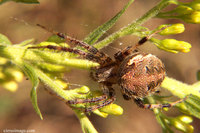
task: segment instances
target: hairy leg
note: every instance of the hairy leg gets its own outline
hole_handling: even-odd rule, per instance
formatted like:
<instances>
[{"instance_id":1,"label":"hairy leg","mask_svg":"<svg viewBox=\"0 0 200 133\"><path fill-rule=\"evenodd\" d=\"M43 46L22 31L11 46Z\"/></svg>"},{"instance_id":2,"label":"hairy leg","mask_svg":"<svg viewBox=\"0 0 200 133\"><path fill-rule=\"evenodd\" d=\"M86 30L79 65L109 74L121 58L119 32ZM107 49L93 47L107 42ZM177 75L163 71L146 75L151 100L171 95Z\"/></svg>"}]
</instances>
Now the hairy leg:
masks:
<instances>
[{"instance_id":1,"label":"hairy leg","mask_svg":"<svg viewBox=\"0 0 200 133\"><path fill-rule=\"evenodd\" d=\"M36 25L38 26L60 37L61 38L65 39L65 40L75 44L76 45L77 45L86 49L92 54L97 57L100 58L101 62L100 64L103 65L109 64L113 62L112 59L102 52L101 52L97 49L91 45L88 44L84 42L71 37L66 35L62 33L57 32L47 28L46 27L39 24Z\"/></svg>"},{"instance_id":2,"label":"hairy leg","mask_svg":"<svg viewBox=\"0 0 200 133\"><path fill-rule=\"evenodd\" d=\"M188 97L187 95L185 98L181 99L171 103L163 104L144 104L142 100L140 99L134 99L135 103L141 108L148 109L160 108L159 109L166 107L169 107L167 108L175 106L177 104L185 101Z\"/></svg>"},{"instance_id":3,"label":"hairy leg","mask_svg":"<svg viewBox=\"0 0 200 133\"><path fill-rule=\"evenodd\" d=\"M116 100L115 95L114 89L113 89L111 85L107 86L108 85L103 85L104 89L103 91L103 95L88 99L77 99L68 101L66 102L70 105L76 104L87 103L96 103L96 104L85 108L84 111L85 112L87 113L92 111L103 107L112 103Z\"/></svg>"},{"instance_id":4,"label":"hairy leg","mask_svg":"<svg viewBox=\"0 0 200 133\"><path fill-rule=\"evenodd\" d=\"M123 51L118 51L114 56L117 62L121 62L123 60L129 55L135 51L137 51L136 48L141 45L142 45L146 42L155 34L156 34L166 28L167 27L163 27L163 28L157 31L156 31L148 36L141 38L136 45L129 46L122 50Z\"/></svg>"},{"instance_id":5,"label":"hairy leg","mask_svg":"<svg viewBox=\"0 0 200 133\"><path fill-rule=\"evenodd\" d=\"M74 53L79 55L83 58L88 59L88 60L96 62L101 64L102 62L102 60L98 57L94 56L93 54L87 53L78 49L76 49L64 47L58 46L48 45L46 46L38 46L28 47L28 49L36 49L45 48L54 50L67 52Z\"/></svg>"}]
</instances>

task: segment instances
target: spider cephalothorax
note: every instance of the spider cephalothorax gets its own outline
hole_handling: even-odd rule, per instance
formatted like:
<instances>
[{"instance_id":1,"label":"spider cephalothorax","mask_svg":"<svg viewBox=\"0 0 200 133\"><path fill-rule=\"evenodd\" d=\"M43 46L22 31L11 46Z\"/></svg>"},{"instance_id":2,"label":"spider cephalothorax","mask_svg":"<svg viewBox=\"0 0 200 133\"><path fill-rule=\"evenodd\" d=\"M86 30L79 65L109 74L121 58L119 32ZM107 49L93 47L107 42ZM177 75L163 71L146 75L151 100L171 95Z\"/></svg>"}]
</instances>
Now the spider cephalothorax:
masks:
<instances>
[{"instance_id":1,"label":"spider cephalothorax","mask_svg":"<svg viewBox=\"0 0 200 133\"><path fill-rule=\"evenodd\" d=\"M91 74L92 78L101 84L103 89L103 95L89 99L76 99L68 102L68 104L88 103L93 102L97 102L101 101L101 103L87 108L84 110L87 112L100 108L111 103L115 101L115 93L112 87L113 84L117 84L120 86L124 99L128 100L132 99L136 102L139 107L146 108L151 108L149 109L155 108L170 107L183 100L180 100L170 104L143 104L142 99L148 96L156 91L156 87L160 86L165 76L165 72L164 65L160 59L155 56L151 54L147 54L142 52L138 52L137 47L141 45L147 41L151 35L147 37L143 37L136 45L126 47L124 50L117 52L114 56L114 61L109 56L102 52L97 49L91 45L57 32L48 29L43 26L37 25L68 41L84 48L89 52L87 52L77 49L58 46L46 45L48 46L28 47L32 49L45 48L61 51L74 53L79 55L83 58L96 62L100 64L100 66L91 69Z\"/></svg>"}]
</instances>

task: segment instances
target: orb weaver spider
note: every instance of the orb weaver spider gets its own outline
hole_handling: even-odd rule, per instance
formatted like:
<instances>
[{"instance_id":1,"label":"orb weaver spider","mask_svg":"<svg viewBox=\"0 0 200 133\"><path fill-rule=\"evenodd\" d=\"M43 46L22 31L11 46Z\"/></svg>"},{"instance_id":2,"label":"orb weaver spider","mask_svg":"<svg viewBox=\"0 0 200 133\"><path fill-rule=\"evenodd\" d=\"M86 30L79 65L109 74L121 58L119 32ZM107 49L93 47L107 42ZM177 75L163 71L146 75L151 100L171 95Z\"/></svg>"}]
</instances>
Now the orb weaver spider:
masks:
<instances>
[{"instance_id":1,"label":"orb weaver spider","mask_svg":"<svg viewBox=\"0 0 200 133\"><path fill-rule=\"evenodd\" d=\"M137 44L133 46L129 46L122 50L114 54L114 60L105 53L100 51L96 48L84 42L68 36L62 33L57 32L47 28L39 24L36 25L54 34L68 42L72 43L83 48L87 50L88 52L83 51L79 49L66 47L49 45L45 46L37 46L29 47L29 49L36 49L45 48L60 51L74 53L85 59L96 62L100 64L100 66L91 69L91 77L102 85L103 95L92 98L86 99L75 99L66 102L70 105L82 103L100 103L89 107L87 107L83 110L86 112L90 112L96 109L101 108L112 103L116 100L115 92L112 86L114 84L118 84L124 99L127 100L133 99L134 101L139 107L147 109L170 107L175 105L185 100L186 99L182 99L168 104L144 104L142 99L156 92L158 86L160 86L166 75L165 68L163 62L159 58L154 55L138 51L137 47L147 42L152 35L158 33L156 32L139 40Z\"/></svg>"}]
</instances>

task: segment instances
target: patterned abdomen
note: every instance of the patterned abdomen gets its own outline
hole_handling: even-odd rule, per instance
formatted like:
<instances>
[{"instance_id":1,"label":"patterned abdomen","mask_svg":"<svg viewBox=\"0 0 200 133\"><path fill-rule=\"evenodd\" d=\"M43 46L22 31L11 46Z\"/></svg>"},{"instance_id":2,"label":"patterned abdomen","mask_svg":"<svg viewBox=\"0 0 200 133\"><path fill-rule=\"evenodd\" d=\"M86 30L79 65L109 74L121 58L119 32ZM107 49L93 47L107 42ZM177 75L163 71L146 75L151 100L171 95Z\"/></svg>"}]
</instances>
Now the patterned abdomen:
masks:
<instances>
[{"instance_id":1,"label":"patterned abdomen","mask_svg":"<svg viewBox=\"0 0 200 133\"><path fill-rule=\"evenodd\" d=\"M155 88L161 84L165 77L165 72L164 65L160 59L153 55L149 54L142 54L138 52L130 56L125 59L120 66L119 71L119 84L121 88L121 92L123 93L125 99L136 98L142 98L156 91L156 89Z\"/></svg>"}]
</instances>

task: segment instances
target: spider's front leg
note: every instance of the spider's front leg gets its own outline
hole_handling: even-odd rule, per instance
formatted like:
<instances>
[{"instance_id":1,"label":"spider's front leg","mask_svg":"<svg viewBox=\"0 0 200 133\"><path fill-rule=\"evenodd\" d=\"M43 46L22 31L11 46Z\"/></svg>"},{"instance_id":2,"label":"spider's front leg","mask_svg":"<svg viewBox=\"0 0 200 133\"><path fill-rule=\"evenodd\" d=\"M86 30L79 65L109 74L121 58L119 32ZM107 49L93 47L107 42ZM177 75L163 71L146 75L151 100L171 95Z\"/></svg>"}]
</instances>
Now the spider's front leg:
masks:
<instances>
[{"instance_id":1,"label":"spider's front leg","mask_svg":"<svg viewBox=\"0 0 200 133\"><path fill-rule=\"evenodd\" d=\"M146 36L148 37L142 37L144 38L140 39L136 45L126 47L126 48L121 51L117 52L114 56L114 58L117 60L115 61L121 62L122 61L129 55L135 51L136 52L137 51L136 48L141 45L145 43L145 42L149 40L150 36Z\"/></svg>"},{"instance_id":2,"label":"spider's front leg","mask_svg":"<svg viewBox=\"0 0 200 133\"><path fill-rule=\"evenodd\" d=\"M158 33L168 27L164 27L162 28L161 29L156 31L151 34L140 39L136 45L126 47L126 48L121 51L117 52L114 56L117 62L121 62L122 61L129 55L135 51L137 51L136 48L141 45L142 45L146 42L154 35Z\"/></svg>"},{"instance_id":3,"label":"spider's front leg","mask_svg":"<svg viewBox=\"0 0 200 133\"><path fill-rule=\"evenodd\" d=\"M66 41L70 42L77 46L79 46L86 49L89 53L89 54L95 56L93 57L98 58L98 61L95 62L97 62L101 65L104 66L108 64L112 64L113 62L111 58L107 55L104 53L100 51L96 48L91 45L88 44L82 41L71 37L59 32L57 32L51 29L45 27L45 26L38 24L36 25L47 31L52 33L52 34L56 35L61 38L65 40ZM88 57L87 59L89 59ZM93 59L92 61L94 61Z\"/></svg>"}]
</instances>

